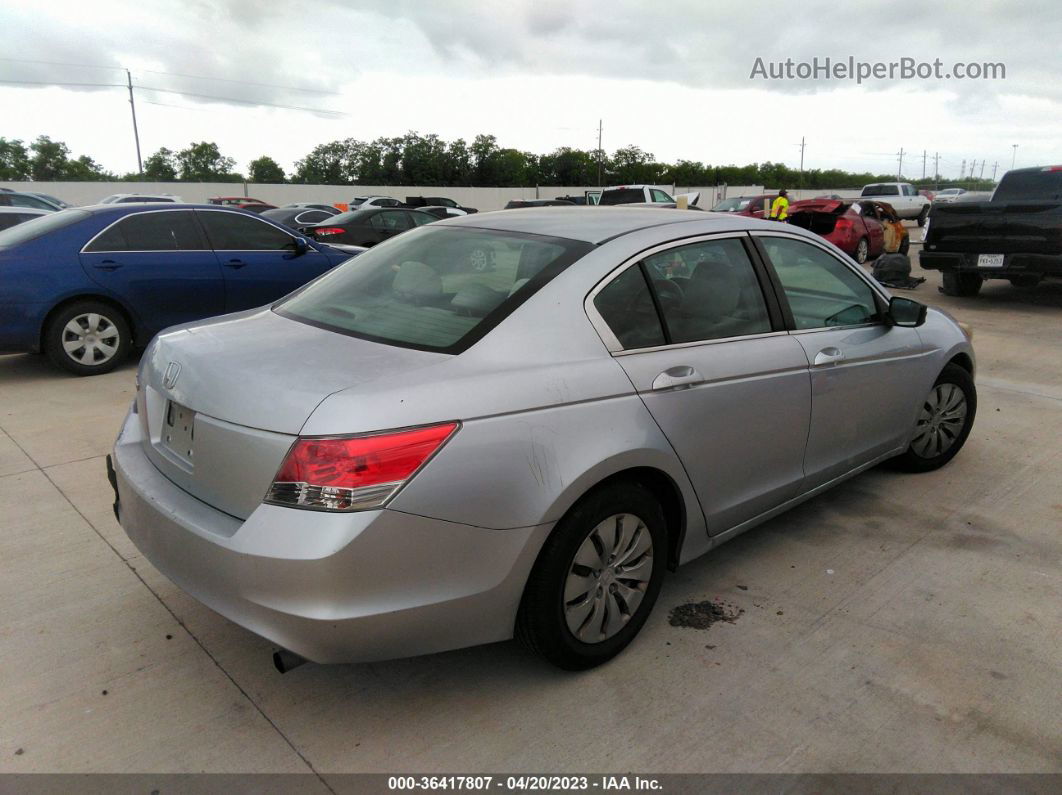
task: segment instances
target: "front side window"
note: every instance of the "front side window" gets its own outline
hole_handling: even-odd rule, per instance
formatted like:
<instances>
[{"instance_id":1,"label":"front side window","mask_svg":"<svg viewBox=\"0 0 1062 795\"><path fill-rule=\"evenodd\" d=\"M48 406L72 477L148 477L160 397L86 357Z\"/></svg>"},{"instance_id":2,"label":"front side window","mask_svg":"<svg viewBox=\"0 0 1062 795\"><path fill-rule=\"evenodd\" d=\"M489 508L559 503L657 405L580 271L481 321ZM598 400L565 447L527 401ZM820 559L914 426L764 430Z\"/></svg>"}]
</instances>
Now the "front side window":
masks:
<instances>
[{"instance_id":1,"label":"front side window","mask_svg":"<svg viewBox=\"0 0 1062 795\"><path fill-rule=\"evenodd\" d=\"M772 331L766 304L752 264L741 241L735 237L700 242L663 251L646 258L645 267L657 295L670 343L680 343L702 341L765 333Z\"/></svg>"},{"instance_id":2,"label":"front side window","mask_svg":"<svg viewBox=\"0 0 1062 795\"><path fill-rule=\"evenodd\" d=\"M412 217L413 223L417 226L422 226L433 222L438 219L433 215L423 212L412 212L407 214Z\"/></svg>"},{"instance_id":3,"label":"front side window","mask_svg":"<svg viewBox=\"0 0 1062 795\"><path fill-rule=\"evenodd\" d=\"M797 330L863 324L880 321L880 317L873 291L869 284L844 263L816 246L799 240L782 237L761 237L761 241L777 273L792 312Z\"/></svg>"},{"instance_id":4,"label":"front side window","mask_svg":"<svg viewBox=\"0 0 1062 795\"><path fill-rule=\"evenodd\" d=\"M446 353L459 353L486 334L524 301L592 247L589 243L542 236L467 228L428 225L397 237L385 246L375 247L338 267L275 306L274 311L286 317L337 332L384 343ZM494 267L480 271L475 267L494 252Z\"/></svg>"},{"instance_id":5,"label":"front side window","mask_svg":"<svg viewBox=\"0 0 1062 795\"><path fill-rule=\"evenodd\" d=\"M662 190L656 189L651 189L652 197L652 201L659 203L669 203L675 200Z\"/></svg>"},{"instance_id":6,"label":"front side window","mask_svg":"<svg viewBox=\"0 0 1062 795\"><path fill-rule=\"evenodd\" d=\"M650 291L641 267L637 264L628 268L597 293L593 302L595 308L625 350L664 345L666 340Z\"/></svg>"},{"instance_id":7,"label":"front side window","mask_svg":"<svg viewBox=\"0 0 1062 795\"><path fill-rule=\"evenodd\" d=\"M202 250L206 248L199 230L190 211L136 213L129 215L115 223L101 233L85 248L85 252L173 251L182 250Z\"/></svg>"},{"instance_id":8,"label":"front side window","mask_svg":"<svg viewBox=\"0 0 1062 795\"><path fill-rule=\"evenodd\" d=\"M54 210L55 208L47 202L32 196L15 193L10 195L11 206L45 210Z\"/></svg>"},{"instance_id":9,"label":"front side window","mask_svg":"<svg viewBox=\"0 0 1062 795\"><path fill-rule=\"evenodd\" d=\"M198 216L205 226L211 245L215 250L258 251L280 250L291 247L293 239L290 235L267 223L250 216L235 212L211 211L199 211Z\"/></svg>"}]
</instances>

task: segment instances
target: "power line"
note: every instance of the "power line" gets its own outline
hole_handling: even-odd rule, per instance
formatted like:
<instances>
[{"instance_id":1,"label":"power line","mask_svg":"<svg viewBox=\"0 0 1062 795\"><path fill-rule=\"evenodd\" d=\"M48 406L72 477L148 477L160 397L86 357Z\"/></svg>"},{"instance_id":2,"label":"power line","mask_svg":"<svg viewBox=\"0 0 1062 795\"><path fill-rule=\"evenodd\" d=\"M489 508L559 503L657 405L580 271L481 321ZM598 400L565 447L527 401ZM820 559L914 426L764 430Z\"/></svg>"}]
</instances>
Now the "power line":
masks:
<instances>
[{"instance_id":1,"label":"power line","mask_svg":"<svg viewBox=\"0 0 1062 795\"><path fill-rule=\"evenodd\" d=\"M125 84L119 83L93 83L71 82L19 80L0 79L0 83L20 85L37 85L63 87L125 87Z\"/></svg>"},{"instance_id":2,"label":"power line","mask_svg":"<svg viewBox=\"0 0 1062 795\"><path fill-rule=\"evenodd\" d=\"M78 68L86 68L105 69L121 71L123 67L113 66L106 66L95 64L88 64L61 62L57 62L42 60L25 59L5 57L0 57L0 61L39 64L59 66L66 66Z\"/></svg>"},{"instance_id":3,"label":"power line","mask_svg":"<svg viewBox=\"0 0 1062 795\"><path fill-rule=\"evenodd\" d=\"M200 76L153 70L139 70L145 73L178 77L189 79L206 80L277 89L315 93L330 95L340 95L340 92L320 89L286 86L225 78Z\"/></svg>"}]
</instances>

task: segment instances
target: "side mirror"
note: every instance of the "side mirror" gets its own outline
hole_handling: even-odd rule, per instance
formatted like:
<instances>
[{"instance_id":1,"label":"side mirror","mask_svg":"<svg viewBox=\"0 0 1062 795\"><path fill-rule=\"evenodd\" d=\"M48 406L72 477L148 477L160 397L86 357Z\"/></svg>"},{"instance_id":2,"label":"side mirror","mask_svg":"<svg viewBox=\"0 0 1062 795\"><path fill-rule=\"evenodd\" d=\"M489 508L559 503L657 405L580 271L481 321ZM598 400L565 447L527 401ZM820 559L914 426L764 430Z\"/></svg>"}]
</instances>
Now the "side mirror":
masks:
<instances>
[{"instance_id":1,"label":"side mirror","mask_svg":"<svg viewBox=\"0 0 1062 795\"><path fill-rule=\"evenodd\" d=\"M310 249L310 245L307 239L304 237L299 236L294 238L290 244L292 251L291 258L297 258L307 253Z\"/></svg>"},{"instance_id":2,"label":"side mirror","mask_svg":"<svg viewBox=\"0 0 1062 795\"><path fill-rule=\"evenodd\" d=\"M918 327L925 323L928 309L926 305L903 297L892 297L889 304L888 315L891 324L903 327Z\"/></svg>"}]
</instances>

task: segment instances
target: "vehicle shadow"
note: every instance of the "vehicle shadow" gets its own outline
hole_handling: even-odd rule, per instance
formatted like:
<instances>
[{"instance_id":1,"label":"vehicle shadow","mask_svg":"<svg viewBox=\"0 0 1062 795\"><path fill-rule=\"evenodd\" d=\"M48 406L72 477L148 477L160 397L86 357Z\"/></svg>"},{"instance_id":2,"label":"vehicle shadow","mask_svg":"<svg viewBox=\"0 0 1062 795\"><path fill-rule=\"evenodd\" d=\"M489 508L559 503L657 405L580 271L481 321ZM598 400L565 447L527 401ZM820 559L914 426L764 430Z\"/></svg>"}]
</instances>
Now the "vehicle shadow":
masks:
<instances>
[{"instance_id":1,"label":"vehicle shadow","mask_svg":"<svg viewBox=\"0 0 1062 795\"><path fill-rule=\"evenodd\" d=\"M0 355L0 383L15 381L22 383L27 383L47 381L106 378L111 377L127 377L136 370L141 355L135 350L128 359L108 374L84 377L72 374L53 365L44 354L22 354Z\"/></svg>"}]
</instances>

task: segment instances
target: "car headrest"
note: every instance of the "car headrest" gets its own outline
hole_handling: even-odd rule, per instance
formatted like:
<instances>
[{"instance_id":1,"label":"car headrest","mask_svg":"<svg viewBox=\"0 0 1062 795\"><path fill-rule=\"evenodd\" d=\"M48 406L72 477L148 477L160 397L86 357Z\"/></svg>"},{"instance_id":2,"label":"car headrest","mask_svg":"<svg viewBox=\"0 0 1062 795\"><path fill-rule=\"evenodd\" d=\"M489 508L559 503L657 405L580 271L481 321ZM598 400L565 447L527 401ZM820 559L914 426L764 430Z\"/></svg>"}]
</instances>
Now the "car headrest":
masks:
<instances>
[{"instance_id":1,"label":"car headrest","mask_svg":"<svg viewBox=\"0 0 1062 795\"><path fill-rule=\"evenodd\" d=\"M684 293L683 310L689 314L703 314L713 318L718 318L731 315L740 305L742 295L741 284L730 266L712 262L701 262L690 279Z\"/></svg>"},{"instance_id":2,"label":"car headrest","mask_svg":"<svg viewBox=\"0 0 1062 795\"><path fill-rule=\"evenodd\" d=\"M397 296L406 300L421 301L433 298L442 294L443 288L441 276L432 268L424 263L416 261L406 261L400 265L393 281L392 289Z\"/></svg>"},{"instance_id":3,"label":"car headrest","mask_svg":"<svg viewBox=\"0 0 1062 795\"><path fill-rule=\"evenodd\" d=\"M461 288L451 301L451 305L454 309L463 311L474 316L484 316L498 306L507 296L503 293L492 289L480 283L474 282L465 285Z\"/></svg>"}]
</instances>

